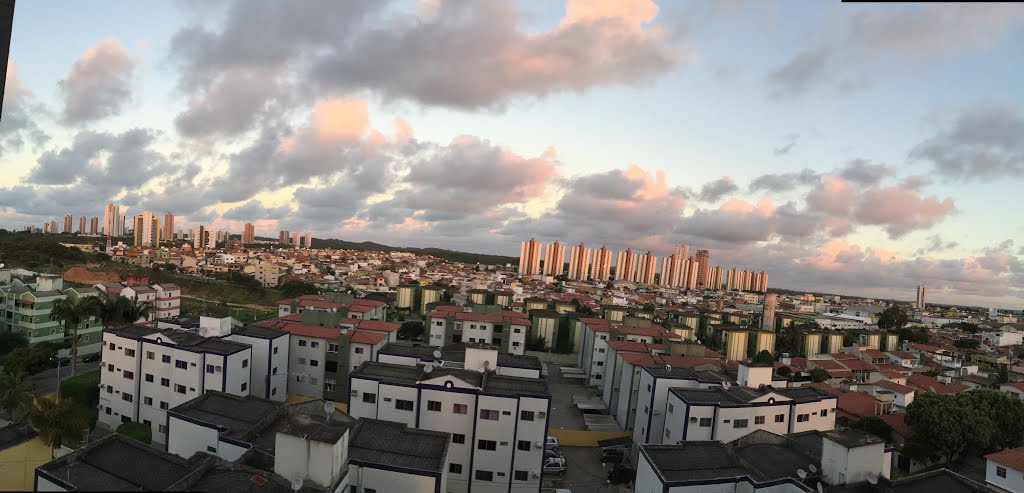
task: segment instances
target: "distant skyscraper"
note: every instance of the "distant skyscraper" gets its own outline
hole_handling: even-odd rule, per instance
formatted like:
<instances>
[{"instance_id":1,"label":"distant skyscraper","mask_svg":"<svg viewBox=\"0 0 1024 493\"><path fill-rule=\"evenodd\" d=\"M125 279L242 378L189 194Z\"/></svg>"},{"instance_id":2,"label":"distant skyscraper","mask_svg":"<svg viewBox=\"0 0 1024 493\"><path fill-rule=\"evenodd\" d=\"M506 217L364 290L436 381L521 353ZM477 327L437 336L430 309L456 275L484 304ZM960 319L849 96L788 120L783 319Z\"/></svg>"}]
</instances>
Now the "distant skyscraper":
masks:
<instances>
[{"instance_id":1,"label":"distant skyscraper","mask_svg":"<svg viewBox=\"0 0 1024 493\"><path fill-rule=\"evenodd\" d=\"M734 267L727 272L726 281L726 290L731 291L735 289L740 289L739 284L739 269Z\"/></svg>"},{"instance_id":2,"label":"distant skyscraper","mask_svg":"<svg viewBox=\"0 0 1024 493\"><path fill-rule=\"evenodd\" d=\"M710 270L709 280L708 287L715 290L720 290L722 287L722 270L720 266L716 266Z\"/></svg>"},{"instance_id":3,"label":"distant skyscraper","mask_svg":"<svg viewBox=\"0 0 1024 493\"><path fill-rule=\"evenodd\" d=\"M312 249L312 233L311 231L307 231L305 235L305 243L304 247Z\"/></svg>"},{"instance_id":4,"label":"distant skyscraper","mask_svg":"<svg viewBox=\"0 0 1024 493\"><path fill-rule=\"evenodd\" d=\"M289 242L289 231L285 230L281 230L280 232L279 230L279 243L283 245L287 245Z\"/></svg>"},{"instance_id":5,"label":"distant skyscraper","mask_svg":"<svg viewBox=\"0 0 1024 493\"><path fill-rule=\"evenodd\" d=\"M688 290L692 290L697 289L698 269L698 264L695 257L692 256L686 260L686 271L684 287Z\"/></svg>"},{"instance_id":6,"label":"distant skyscraper","mask_svg":"<svg viewBox=\"0 0 1024 493\"><path fill-rule=\"evenodd\" d=\"M53 234L57 234L59 233L58 224L57 220L53 219L55 220L51 220L50 225L50 232Z\"/></svg>"},{"instance_id":7,"label":"distant skyscraper","mask_svg":"<svg viewBox=\"0 0 1024 493\"><path fill-rule=\"evenodd\" d=\"M50 230L50 223L46 222L43 225L43 233L45 234L49 234Z\"/></svg>"},{"instance_id":8,"label":"distant skyscraper","mask_svg":"<svg viewBox=\"0 0 1024 493\"><path fill-rule=\"evenodd\" d=\"M158 246L160 237L159 235L160 227L159 219L155 217L151 211L147 211L140 215L134 216L134 246Z\"/></svg>"},{"instance_id":9,"label":"distant skyscraper","mask_svg":"<svg viewBox=\"0 0 1024 493\"><path fill-rule=\"evenodd\" d=\"M211 235L210 231L208 231L204 225L200 225L196 231L194 231L193 245L195 249L201 249L208 248L210 245Z\"/></svg>"},{"instance_id":10,"label":"distant skyscraper","mask_svg":"<svg viewBox=\"0 0 1024 493\"><path fill-rule=\"evenodd\" d=\"M544 274L550 276L558 276L562 274L564 270L565 252L565 247L556 240L555 242L547 245L545 249L544 262Z\"/></svg>"},{"instance_id":11,"label":"distant skyscraper","mask_svg":"<svg viewBox=\"0 0 1024 493\"><path fill-rule=\"evenodd\" d=\"M606 282L606 281L610 280L610 273L612 256L612 252L603 245L600 249L594 249L591 273L591 278L596 281Z\"/></svg>"},{"instance_id":12,"label":"distant skyscraper","mask_svg":"<svg viewBox=\"0 0 1024 493\"><path fill-rule=\"evenodd\" d=\"M637 254L627 247L627 250L618 252L615 267L615 276L616 280L622 280L631 282L635 282L636 278L637 260Z\"/></svg>"},{"instance_id":13,"label":"distant skyscraper","mask_svg":"<svg viewBox=\"0 0 1024 493\"><path fill-rule=\"evenodd\" d=\"M86 218L83 214L83 216L80 216L79 223L78 231L76 231L80 234L85 234L86 232Z\"/></svg>"},{"instance_id":14,"label":"distant skyscraper","mask_svg":"<svg viewBox=\"0 0 1024 493\"><path fill-rule=\"evenodd\" d=\"M69 213L66 213L64 217L63 233L68 234L72 233L73 216Z\"/></svg>"},{"instance_id":15,"label":"distant skyscraper","mask_svg":"<svg viewBox=\"0 0 1024 493\"><path fill-rule=\"evenodd\" d=\"M926 284L922 284L917 286L917 293L916 308L923 310L926 306Z\"/></svg>"},{"instance_id":16,"label":"distant skyscraper","mask_svg":"<svg viewBox=\"0 0 1024 493\"><path fill-rule=\"evenodd\" d=\"M172 241L174 238L174 214L170 212L166 212L164 218L162 239L168 241Z\"/></svg>"},{"instance_id":17,"label":"distant skyscraper","mask_svg":"<svg viewBox=\"0 0 1024 493\"><path fill-rule=\"evenodd\" d=\"M108 203L104 210L104 214L103 233L107 235L120 236L119 226L118 226L121 216L118 206L112 203Z\"/></svg>"},{"instance_id":18,"label":"distant skyscraper","mask_svg":"<svg viewBox=\"0 0 1024 493\"><path fill-rule=\"evenodd\" d=\"M583 243L570 248L570 258L568 272L568 276L570 280L586 281L589 275L591 250L585 247Z\"/></svg>"},{"instance_id":19,"label":"distant skyscraper","mask_svg":"<svg viewBox=\"0 0 1024 493\"><path fill-rule=\"evenodd\" d=\"M763 270L760 274L759 279L757 290L761 292L767 292L768 282L768 274Z\"/></svg>"},{"instance_id":20,"label":"distant skyscraper","mask_svg":"<svg viewBox=\"0 0 1024 493\"><path fill-rule=\"evenodd\" d=\"M301 233L297 232L293 232L295 233L292 233L292 241L293 247L298 250L301 246L300 241L302 240L300 239Z\"/></svg>"},{"instance_id":21,"label":"distant skyscraper","mask_svg":"<svg viewBox=\"0 0 1024 493\"><path fill-rule=\"evenodd\" d=\"M710 272L708 263L709 261L709 251L705 249L701 249L696 251L697 271L697 288L707 288L710 284Z\"/></svg>"},{"instance_id":22,"label":"distant skyscraper","mask_svg":"<svg viewBox=\"0 0 1024 493\"><path fill-rule=\"evenodd\" d=\"M242 245L249 245L254 243L255 236L254 233L254 225L250 223L245 223L243 228L242 239Z\"/></svg>"},{"instance_id":23,"label":"distant skyscraper","mask_svg":"<svg viewBox=\"0 0 1024 493\"><path fill-rule=\"evenodd\" d=\"M522 276L540 274L541 246L532 236L529 241L521 242L520 263L518 273Z\"/></svg>"},{"instance_id":24,"label":"distant skyscraper","mask_svg":"<svg viewBox=\"0 0 1024 493\"><path fill-rule=\"evenodd\" d=\"M777 307L777 293L766 293L764 297L764 303L763 307L761 328L766 330L775 331L775 314Z\"/></svg>"},{"instance_id":25,"label":"distant skyscraper","mask_svg":"<svg viewBox=\"0 0 1024 493\"><path fill-rule=\"evenodd\" d=\"M636 282L637 282L643 285L653 285L655 280L656 267L657 263L657 257L649 250L644 254L639 256L637 261Z\"/></svg>"},{"instance_id":26,"label":"distant skyscraper","mask_svg":"<svg viewBox=\"0 0 1024 493\"><path fill-rule=\"evenodd\" d=\"M92 235L97 235L98 233L98 217L95 216L91 218L90 223L89 234Z\"/></svg>"},{"instance_id":27,"label":"distant skyscraper","mask_svg":"<svg viewBox=\"0 0 1024 493\"><path fill-rule=\"evenodd\" d=\"M676 245L673 250L673 254L682 261L689 257L689 245Z\"/></svg>"},{"instance_id":28,"label":"distant skyscraper","mask_svg":"<svg viewBox=\"0 0 1024 493\"><path fill-rule=\"evenodd\" d=\"M660 285L666 287L671 287L676 288L682 286L684 283L686 252L688 249L684 246L677 246L672 255L663 258L660 279Z\"/></svg>"}]
</instances>

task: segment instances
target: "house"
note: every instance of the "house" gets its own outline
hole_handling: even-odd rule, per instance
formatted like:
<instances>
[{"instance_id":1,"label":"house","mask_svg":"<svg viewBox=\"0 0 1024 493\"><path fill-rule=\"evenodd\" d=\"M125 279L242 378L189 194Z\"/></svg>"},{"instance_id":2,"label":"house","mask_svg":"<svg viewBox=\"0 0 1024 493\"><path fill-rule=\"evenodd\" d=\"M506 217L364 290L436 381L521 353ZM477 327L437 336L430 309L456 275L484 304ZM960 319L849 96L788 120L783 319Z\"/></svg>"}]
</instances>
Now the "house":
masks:
<instances>
[{"instance_id":1,"label":"house","mask_svg":"<svg viewBox=\"0 0 1024 493\"><path fill-rule=\"evenodd\" d=\"M915 393L915 389L910 387L893 382L884 381L879 381L874 384L874 393L877 398L881 390L892 393L894 398L893 403L893 410L898 411L905 410L913 401Z\"/></svg>"},{"instance_id":2,"label":"house","mask_svg":"<svg viewBox=\"0 0 1024 493\"><path fill-rule=\"evenodd\" d=\"M1019 382L1017 383L1004 383L999 386L1000 391L1004 392L1008 394L1012 397L1019 399L1024 400L1024 383Z\"/></svg>"},{"instance_id":3,"label":"house","mask_svg":"<svg viewBox=\"0 0 1024 493\"><path fill-rule=\"evenodd\" d=\"M527 332L531 322L523 314L502 310L497 313L449 312L433 311L427 315L429 339L430 344L439 346L462 342L491 344L499 347L504 352L522 355L525 350Z\"/></svg>"},{"instance_id":4,"label":"house","mask_svg":"<svg viewBox=\"0 0 1024 493\"><path fill-rule=\"evenodd\" d=\"M986 472L985 479L986 483L1005 491L1016 492L1024 491L1024 447L1018 447L986 455Z\"/></svg>"}]
</instances>

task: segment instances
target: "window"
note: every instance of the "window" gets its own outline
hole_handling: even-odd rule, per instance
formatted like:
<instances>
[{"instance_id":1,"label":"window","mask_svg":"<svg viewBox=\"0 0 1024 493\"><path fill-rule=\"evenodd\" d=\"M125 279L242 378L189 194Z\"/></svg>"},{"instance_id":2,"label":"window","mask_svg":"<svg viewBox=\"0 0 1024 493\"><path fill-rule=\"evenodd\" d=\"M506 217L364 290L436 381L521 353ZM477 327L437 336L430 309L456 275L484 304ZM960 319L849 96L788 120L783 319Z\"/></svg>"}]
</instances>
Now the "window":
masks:
<instances>
[{"instance_id":1,"label":"window","mask_svg":"<svg viewBox=\"0 0 1024 493\"><path fill-rule=\"evenodd\" d=\"M599 347L598 352L603 354L604 352L605 354L606 350L605 348L600 348Z\"/></svg>"},{"instance_id":2,"label":"window","mask_svg":"<svg viewBox=\"0 0 1024 493\"><path fill-rule=\"evenodd\" d=\"M517 450L524 451L530 451L531 449L531 442L527 440L519 440L517 443Z\"/></svg>"},{"instance_id":3,"label":"window","mask_svg":"<svg viewBox=\"0 0 1024 493\"><path fill-rule=\"evenodd\" d=\"M520 412L520 419L524 421L534 421L535 417L535 412L533 411L525 411L525 410Z\"/></svg>"},{"instance_id":4,"label":"window","mask_svg":"<svg viewBox=\"0 0 1024 493\"><path fill-rule=\"evenodd\" d=\"M170 355L162 355L161 357L162 363L168 363L168 365L171 361L171 359Z\"/></svg>"},{"instance_id":5,"label":"window","mask_svg":"<svg viewBox=\"0 0 1024 493\"><path fill-rule=\"evenodd\" d=\"M273 354L278 354L279 347L274 347L273 350Z\"/></svg>"},{"instance_id":6,"label":"window","mask_svg":"<svg viewBox=\"0 0 1024 493\"><path fill-rule=\"evenodd\" d=\"M311 365L309 366L317 367L319 363L318 360L310 360L309 364Z\"/></svg>"},{"instance_id":7,"label":"window","mask_svg":"<svg viewBox=\"0 0 1024 493\"><path fill-rule=\"evenodd\" d=\"M151 397L144 397L144 404L150 406L151 406L153 401Z\"/></svg>"},{"instance_id":8,"label":"window","mask_svg":"<svg viewBox=\"0 0 1024 493\"><path fill-rule=\"evenodd\" d=\"M113 372L114 370L114 365L112 364L108 364L107 367L108 371Z\"/></svg>"},{"instance_id":9,"label":"window","mask_svg":"<svg viewBox=\"0 0 1024 493\"><path fill-rule=\"evenodd\" d=\"M159 406L161 410L165 410L169 409L169 403L164 401L161 401Z\"/></svg>"},{"instance_id":10,"label":"window","mask_svg":"<svg viewBox=\"0 0 1024 493\"><path fill-rule=\"evenodd\" d=\"M145 424L147 426L151 427L152 423L150 420L143 420L143 424Z\"/></svg>"},{"instance_id":11,"label":"window","mask_svg":"<svg viewBox=\"0 0 1024 493\"><path fill-rule=\"evenodd\" d=\"M240 391L242 392L246 392L247 390L247 384L248 383L244 382L241 384Z\"/></svg>"},{"instance_id":12,"label":"window","mask_svg":"<svg viewBox=\"0 0 1024 493\"><path fill-rule=\"evenodd\" d=\"M337 353L339 350L339 345L337 344L329 343L327 352L332 353Z\"/></svg>"},{"instance_id":13,"label":"window","mask_svg":"<svg viewBox=\"0 0 1024 493\"><path fill-rule=\"evenodd\" d=\"M1005 468L1003 467L997 466L996 469L996 474L998 477L1005 478L1007 473Z\"/></svg>"},{"instance_id":14,"label":"window","mask_svg":"<svg viewBox=\"0 0 1024 493\"><path fill-rule=\"evenodd\" d=\"M481 450L495 451L497 446L497 442L492 440L488 440L480 439L478 442L478 449Z\"/></svg>"},{"instance_id":15,"label":"window","mask_svg":"<svg viewBox=\"0 0 1024 493\"><path fill-rule=\"evenodd\" d=\"M326 361L325 364L325 371L330 372L337 372L337 366L338 366L336 361Z\"/></svg>"},{"instance_id":16,"label":"window","mask_svg":"<svg viewBox=\"0 0 1024 493\"><path fill-rule=\"evenodd\" d=\"M749 419L737 419L733 421L733 428L747 428L749 423Z\"/></svg>"},{"instance_id":17,"label":"window","mask_svg":"<svg viewBox=\"0 0 1024 493\"><path fill-rule=\"evenodd\" d=\"M364 352L364 348L360 347L355 347L354 351L356 355L357 354L363 354Z\"/></svg>"},{"instance_id":18,"label":"window","mask_svg":"<svg viewBox=\"0 0 1024 493\"><path fill-rule=\"evenodd\" d=\"M492 344L500 346L502 343L502 339L500 338L492 338Z\"/></svg>"},{"instance_id":19,"label":"window","mask_svg":"<svg viewBox=\"0 0 1024 493\"><path fill-rule=\"evenodd\" d=\"M598 361L597 363L596 361L596 366L601 367L605 364L604 363L603 361Z\"/></svg>"},{"instance_id":20,"label":"window","mask_svg":"<svg viewBox=\"0 0 1024 493\"><path fill-rule=\"evenodd\" d=\"M647 387L647 392L649 392L653 389L652 388L651 384L648 384Z\"/></svg>"},{"instance_id":21,"label":"window","mask_svg":"<svg viewBox=\"0 0 1024 493\"><path fill-rule=\"evenodd\" d=\"M468 405L464 404L460 404L456 403L457 404L453 404L453 413L456 414L460 414L464 415L468 413Z\"/></svg>"},{"instance_id":22,"label":"window","mask_svg":"<svg viewBox=\"0 0 1024 493\"><path fill-rule=\"evenodd\" d=\"M305 376L301 375L296 375L296 382L301 383L305 381Z\"/></svg>"},{"instance_id":23,"label":"window","mask_svg":"<svg viewBox=\"0 0 1024 493\"><path fill-rule=\"evenodd\" d=\"M165 378L161 378L161 385L165 387L169 387L170 385L169 379Z\"/></svg>"},{"instance_id":24,"label":"window","mask_svg":"<svg viewBox=\"0 0 1024 493\"><path fill-rule=\"evenodd\" d=\"M111 415L112 413L112 409L110 407L106 407L105 412L107 415Z\"/></svg>"},{"instance_id":25,"label":"window","mask_svg":"<svg viewBox=\"0 0 1024 493\"><path fill-rule=\"evenodd\" d=\"M164 434L162 433L166 433L167 429L165 425L158 425L158 432Z\"/></svg>"},{"instance_id":26,"label":"window","mask_svg":"<svg viewBox=\"0 0 1024 493\"><path fill-rule=\"evenodd\" d=\"M133 349L125 348L124 351L124 355L127 357L135 357L135 350Z\"/></svg>"},{"instance_id":27,"label":"window","mask_svg":"<svg viewBox=\"0 0 1024 493\"><path fill-rule=\"evenodd\" d=\"M133 400L133 395L126 392L121 394L123 400L128 402L132 402Z\"/></svg>"},{"instance_id":28,"label":"window","mask_svg":"<svg viewBox=\"0 0 1024 493\"><path fill-rule=\"evenodd\" d=\"M181 394L186 394L186 389L185 385L175 384L174 391Z\"/></svg>"},{"instance_id":29,"label":"window","mask_svg":"<svg viewBox=\"0 0 1024 493\"><path fill-rule=\"evenodd\" d=\"M242 368L247 368L249 364L249 363L248 359L243 359L242 364Z\"/></svg>"},{"instance_id":30,"label":"window","mask_svg":"<svg viewBox=\"0 0 1024 493\"><path fill-rule=\"evenodd\" d=\"M211 374L214 373L214 365L210 364L207 364L206 367L206 372Z\"/></svg>"},{"instance_id":31,"label":"window","mask_svg":"<svg viewBox=\"0 0 1024 493\"><path fill-rule=\"evenodd\" d=\"M376 395L377 394L373 393L364 392L362 398L363 402L368 403L375 403L376 401Z\"/></svg>"},{"instance_id":32,"label":"window","mask_svg":"<svg viewBox=\"0 0 1024 493\"><path fill-rule=\"evenodd\" d=\"M113 389L112 386L108 385L106 387L107 393L113 393Z\"/></svg>"},{"instance_id":33,"label":"window","mask_svg":"<svg viewBox=\"0 0 1024 493\"><path fill-rule=\"evenodd\" d=\"M150 360L154 360L155 358L155 353L152 351L147 351L146 354L146 358Z\"/></svg>"},{"instance_id":34,"label":"window","mask_svg":"<svg viewBox=\"0 0 1024 493\"><path fill-rule=\"evenodd\" d=\"M217 450L216 447L210 446L208 444L207 449L207 451L212 453L216 453Z\"/></svg>"},{"instance_id":35,"label":"window","mask_svg":"<svg viewBox=\"0 0 1024 493\"><path fill-rule=\"evenodd\" d=\"M409 400L395 399L395 409L399 410L412 411L414 406L414 402Z\"/></svg>"},{"instance_id":36,"label":"window","mask_svg":"<svg viewBox=\"0 0 1024 493\"><path fill-rule=\"evenodd\" d=\"M674 408L673 404L669 403L668 406L668 412L670 413L674 412Z\"/></svg>"},{"instance_id":37,"label":"window","mask_svg":"<svg viewBox=\"0 0 1024 493\"><path fill-rule=\"evenodd\" d=\"M428 411L432 411L439 412L441 411L441 402L439 401L428 401Z\"/></svg>"},{"instance_id":38,"label":"window","mask_svg":"<svg viewBox=\"0 0 1024 493\"><path fill-rule=\"evenodd\" d=\"M456 474L462 474L462 465L460 464L454 463L450 463L449 468L449 473Z\"/></svg>"},{"instance_id":39,"label":"window","mask_svg":"<svg viewBox=\"0 0 1024 493\"><path fill-rule=\"evenodd\" d=\"M464 444L465 442L465 436L464 434L460 434L454 433L456 434L452 434L452 443L459 444Z\"/></svg>"},{"instance_id":40,"label":"window","mask_svg":"<svg viewBox=\"0 0 1024 493\"><path fill-rule=\"evenodd\" d=\"M298 357L298 364L305 365L306 363L306 358L304 358L300 357L299 359Z\"/></svg>"},{"instance_id":41,"label":"window","mask_svg":"<svg viewBox=\"0 0 1024 493\"><path fill-rule=\"evenodd\" d=\"M699 426L702 427L711 427L712 425L712 418L700 418L699 421Z\"/></svg>"},{"instance_id":42,"label":"window","mask_svg":"<svg viewBox=\"0 0 1024 493\"><path fill-rule=\"evenodd\" d=\"M797 416L797 422L805 422L809 421L809 414L801 414Z\"/></svg>"},{"instance_id":43,"label":"window","mask_svg":"<svg viewBox=\"0 0 1024 493\"><path fill-rule=\"evenodd\" d=\"M124 372L123 370L123 377L126 379L130 379L130 380L134 379L134 372L129 371L125 370Z\"/></svg>"},{"instance_id":44,"label":"window","mask_svg":"<svg viewBox=\"0 0 1024 493\"><path fill-rule=\"evenodd\" d=\"M182 360L176 360L175 363L176 368L181 369L187 369L188 367L187 362Z\"/></svg>"},{"instance_id":45,"label":"window","mask_svg":"<svg viewBox=\"0 0 1024 493\"><path fill-rule=\"evenodd\" d=\"M668 438L671 436L671 430L668 428L666 428L665 431L665 437Z\"/></svg>"},{"instance_id":46,"label":"window","mask_svg":"<svg viewBox=\"0 0 1024 493\"><path fill-rule=\"evenodd\" d=\"M310 377L310 384L312 385L316 385L318 381L316 378Z\"/></svg>"},{"instance_id":47,"label":"window","mask_svg":"<svg viewBox=\"0 0 1024 493\"><path fill-rule=\"evenodd\" d=\"M108 348L108 349L112 351L115 350L115 344L113 343L109 343Z\"/></svg>"},{"instance_id":48,"label":"window","mask_svg":"<svg viewBox=\"0 0 1024 493\"><path fill-rule=\"evenodd\" d=\"M145 374L144 379L145 377L145 381L150 383L154 382L154 376L151 374Z\"/></svg>"},{"instance_id":49,"label":"window","mask_svg":"<svg viewBox=\"0 0 1024 493\"><path fill-rule=\"evenodd\" d=\"M785 415L783 414L776 414L774 420L777 423L781 423L785 421Z\"/></svg>"},{"instance_id":50,"label":"window","mask_svg":"<svg viewBox=\"0 0 1024 493\"><path fill-rule=\"evenodd\" d=\"M481 470L477 470L475 473L475 479L481 481L493 481L493 472Z\"/></svg>"},{"instance_id":51,"label":"window","mask_svg":"<svg viewBox=\"0 0 1024 493\"><path fill-rule=\"evenodd\" d=\"M502 411L502 415L507 416L511 416L511 411Z\"/></svg>"},{"instance_id":52,"label":"window","mask_svg":"<svg viewBox=\"0 0 1024 493\"><path fill-rule=\"evenodd\" d=\"M693 417L689 418L689 423L691 424L695 424L698 422L698 418L696 417Z\"/></svg>"},{"instance_id":53,"label":"window","mask_svg":"<svg viewBox=\"0 0 1024 493\"><path fill-rule=\"evenodd\" d=\"M310 347L314 348L318 348L319 346L319 342L315 341L311 341L310 346Z\"/></svg>"},{"instance_id":54,"label":"window","mask_svg":"<svg viewBox=\"0 0 1024 493\"><path fill-rule=\"evenodd\" d=\"M597 374L593 377L597 380L602 380L603 377L602 374Z\"/></svg>"},{"instance_id":55,"label":"window","mask_svg":"<svg viewBox=\"0 0 1024 493\"><path fill-rule=\"evenodd\" d=\"M307 345L307 341L302 339L299 339L298 342L298 346L302 347L306 347Z\"/></svg>"},{"instance_id":56,"label":"window","mask_svg":"<svg viewBox=\"0 0 1024 493\"><path fill-rule=\"evenodd\" d=\"M821 409L821 417L827 417L828 415L828 411L827 409L823 409L822 411Z\"/></svg>"},{"instance_id":57,"label":"window","mask_svg":"<svg viewBox=\"0 0 1024 493\"><path fill-rule=\"evenodd\" d=\"M486 409L480 409L480 419L491 420L499 420L500 415L499 411Z\"/></svg>"},{"instance_id":58,"label":"window","mask_svg":"<svg viewBox=\"0 0 1024 493\"><path fill-rule=\"evenodd\" d=\"M755 419L755 425L765 424L765 416L756 416Z\"/></svg>"},{"instance_id":59,"label":"window","mask_svg":"<svg viewBox=\"0 0 1024 493\"><path fill-rule=\"evenodd\" d=\"M512 478L516 481L528 481L528 477L529 477L528 471L522 470L515 470L514 473L514 478Z\"/></svg>"}]
</instances>

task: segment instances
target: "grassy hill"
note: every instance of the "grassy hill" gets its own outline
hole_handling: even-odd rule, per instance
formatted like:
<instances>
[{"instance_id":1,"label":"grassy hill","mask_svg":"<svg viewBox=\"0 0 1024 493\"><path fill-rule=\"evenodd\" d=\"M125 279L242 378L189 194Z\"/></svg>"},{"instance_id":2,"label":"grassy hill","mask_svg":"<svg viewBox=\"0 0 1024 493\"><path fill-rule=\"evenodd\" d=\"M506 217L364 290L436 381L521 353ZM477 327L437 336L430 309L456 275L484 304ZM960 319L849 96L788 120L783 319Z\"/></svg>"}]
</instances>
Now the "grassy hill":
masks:
<instances>
[{"instance_id":1,"label":"grassy hill","mask_svg":"<svg viewBox=\"0 0 1024 493\"><path fill-rule=\"evenodd\" d=\"M466 252L462 252L438 248L395 247L372 242L353 242L336 239L326 239L312 238L313 248L329 248L368 251L378 251L389 252L400 251L413 253L419 255L428 255L455 262L488 264L489 265L503 265L507 263L518 263L518 259L514 257Z\"/></svg>"},{"instance_id":2,"label":"grassy hill","mask_svg":"<svg viewBox=\"0 0 1024 493\"><path fill-rule=\"evenodd\" d=\"M0 230L0 262L11 268L19 268L48 273L59 273L71 266L86 263L103 261L108 258L105 254L89 253L70 247L65 247L60 243L74 243L79 244L96 242L96 238L89 238L72 235L64 235L48 236Z\"/></svg>"}]
</instances>

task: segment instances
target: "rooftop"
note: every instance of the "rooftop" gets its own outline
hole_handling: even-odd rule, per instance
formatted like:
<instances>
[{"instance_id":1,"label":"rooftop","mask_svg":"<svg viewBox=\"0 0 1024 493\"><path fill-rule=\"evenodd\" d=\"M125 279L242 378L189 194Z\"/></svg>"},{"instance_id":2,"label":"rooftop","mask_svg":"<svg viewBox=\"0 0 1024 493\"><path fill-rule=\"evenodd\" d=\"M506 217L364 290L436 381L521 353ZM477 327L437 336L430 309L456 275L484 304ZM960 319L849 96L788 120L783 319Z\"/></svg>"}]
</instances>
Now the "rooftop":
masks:
<instances>
[{"instance_id":1,"label":"rooftop","mask_svg":"<svg viewBox=\"0 0 1024 493\"><path fill-rule=\"evenodd\" d=\"M251 396L242 397L217 391L209 391L204 394L171 409L171 413L185 416L222 427L225 436L237 438L243 437L254 431L257 425L273 417L284 407L283 403L258 398Z\"/></svg>"},{"instance_id":2,"label":"rooftop","mask_svg":"<svg viewBox=\"0 0 1024 493\"><path fill-rule=\"evenodd\" d=\"M705 480L722 478L749 477L759 480L766 479L742 461L737 455L720 441L689 441L676 445L640 445L641 453L647 458L657 474L667 482Z\"/></svg>"},{"instance_id":3,"label":"rooftop","mask_svg":"<svg viewBox=\"0 0 1024 493\"><path fill-rule=\"evenodd\" d=\"M350 373L352 377L364 376L373 379L396 384L414 384L447 376L453 376L484 391L512 395L550 395L546 382L541 379L508 376L457 368L434 368L428 374L423 367L384 363L367 361L363 363Z\"/></svg>"},{"instance_id":4,"label":"rooftop","mask_svg":"<svg viewBox=\"0 0 1024 493\"><path fill-rule=\"evenodd\" d=\"M273 339L289 333L286 331L258 325L250 325L252 324L239 327L232 327L232 333L252 337L264 339Z\"/></svg>"},{"instance_id":5,"label":"rooftop","mask_svg":"<svg viewBox=\"0 0 1024 493\"><path fill-rule=\"evenodd\" d=\"M985 458L989 460L1019 471L1024 471L1024 447L1017 447L1019 448L1008 449L998 452L986 455Z\"/></svg>"},{"instance_id":6,"label":"rooftop","mask_svg":"<svg viewBox=\"0 0 1024 493\"><path fill-rule=\"evenodd\" d=\"M443 473L451 437L450 433L407 428L406 424L366 418L359 420L353 429L349 444L349 460L367 464L382 464L407 470L431 473Z\"/></svg>"},{"instance_id":7,"label":"rooftop","mask_svg":"<svg viewBox=\"0 0 1024 493\"><path fill-rule=\"evenodd\" d=\"M188 460L155 449L135 440L119 434L112 434L92 444L38 467L41 471L82 491L136 491L143 490L156 491L168 489L198 466L199 462L211 456L197 455Z\"/></svg>"}]
</instances>

